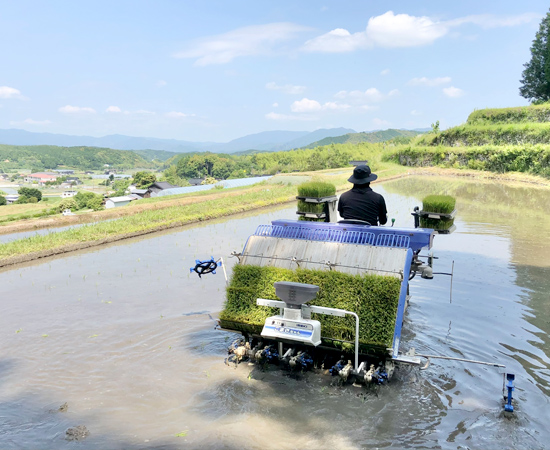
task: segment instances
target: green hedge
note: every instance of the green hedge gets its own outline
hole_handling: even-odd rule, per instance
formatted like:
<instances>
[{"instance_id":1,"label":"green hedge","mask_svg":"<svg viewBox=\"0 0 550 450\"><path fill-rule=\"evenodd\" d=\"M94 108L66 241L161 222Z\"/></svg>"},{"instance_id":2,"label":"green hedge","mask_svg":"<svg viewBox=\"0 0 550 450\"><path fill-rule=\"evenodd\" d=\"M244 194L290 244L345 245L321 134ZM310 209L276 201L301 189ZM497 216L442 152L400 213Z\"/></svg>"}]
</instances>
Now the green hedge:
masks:
<instances>
[{"instance_id":1,"label":"green hedge","mask_svg":"<svg viewBox=\"0 0 550 450\"><path fill-rule=\"evenodd\" d=\"M435 146L439 145L452 146L472 146L495 145L523 145L546 144L550 143L550 123L526 123L524 124L507 124L485 125L463 125L449 129L439 133L432 133L421 136L415 142L414 146Z\"/></svg>"},{"instance_id":2,"label":"green hedge","mask_svg":"<svg viewBox=\"0 0 550 450\"><path fill-rule=\"evenodd\" d=\"M315 305L343 309L356 312L360 319L360 343L363 350L372 350L383 351L392 345L393 336L401 283L400 279L393 277L373 275L352 275L334 271L311 270L303 269L292 270L272 267L263 267L248 265L237 265L234 269L230 284L227 289L227 299L223 310L220 315L221 327L259 334L267 317L278 314L280 310L256 305L256 298L277 299L273 284L277 281L291 281L318 285L320 290L316 298L309 303ZM314 314L312 318L320 321L324 337L354 342L355 320L351 315L344 318ZM331 341L325 341L325 345L338 345ZM345 350L353 348L348 345Z\"/></svg>"},{"instance_id":3,"label":"green hedge","mask_svg":"<svg viewBox=\"0 0 550 450\"><path fill-rule=\"evenodd\" d=\"M468 124L507 123L534 122L550 122L550 103L539 105L534 105L522 107L503 108L493 109L485 109L472 112L468 118Z\"/></svg>"},{"instance_id":4,"label":"green hedge","mask_svg":"<svg viewBox=\"0 0 550 450\"><path fill-rule=\"evenodd\" d=\"M408 147L397 150L390 154L386 155L386 159L408 166L437 166L478 170L486 170L501 173L512 171L529 173L550 178L550 145L537 145L509 146L454 147Z\"/></svg>"}]
</instances>

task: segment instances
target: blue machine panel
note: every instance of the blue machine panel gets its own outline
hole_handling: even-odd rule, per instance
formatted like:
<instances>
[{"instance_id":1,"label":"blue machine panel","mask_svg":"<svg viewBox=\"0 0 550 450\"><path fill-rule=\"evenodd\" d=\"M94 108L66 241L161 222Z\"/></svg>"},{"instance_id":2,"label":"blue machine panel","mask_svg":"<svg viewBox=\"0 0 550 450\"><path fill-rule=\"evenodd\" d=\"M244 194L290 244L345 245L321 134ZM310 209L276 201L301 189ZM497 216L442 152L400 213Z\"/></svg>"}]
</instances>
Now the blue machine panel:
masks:
<instances>
[{"instance_id":1,"label":"blue machine panel","mask_svg":"<svg viewBox=\"0 0 550 450\"><path fill-rule=\"evenodd\" d=\"M319 222L312 222L280 219L272 222L272 229L264 228L261 232L259 226L256 235L263 232L267 235L295 239L305 239L352 243L368 245L389 246L403 248L410 247L415 253L423 248L431 249L434 231L430 229L416 228L417 229L366 225Z\"/></svg>"}]
</instances>

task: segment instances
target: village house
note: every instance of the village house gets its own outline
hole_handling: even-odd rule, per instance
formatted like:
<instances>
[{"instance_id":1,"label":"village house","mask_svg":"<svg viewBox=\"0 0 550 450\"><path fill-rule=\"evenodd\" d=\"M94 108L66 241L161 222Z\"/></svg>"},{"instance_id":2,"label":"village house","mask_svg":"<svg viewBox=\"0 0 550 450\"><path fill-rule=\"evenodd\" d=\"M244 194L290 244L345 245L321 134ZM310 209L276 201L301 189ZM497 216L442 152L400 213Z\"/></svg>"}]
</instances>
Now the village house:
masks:
<instances>
[{"instance_id":1,"label":"village house","mask_svg":"<svg viewBox=\"0 0 550 450\"><path fill-rule=\"evenodd\" d=\"M137 199L144 198L149 198L150 195L148 189L134 189L130 191L129 195Z\"/></svg>"},{"instance_id":2,"label":"village house","mask_svg":"<svg viewBox=\"0 0 550 450\"><path fill-rule=\"evenodd\" d=\"M26 176L25 175L24 181L28 183L37 183L41 185L49 181L56 181L58 177L58 174L54 173L46 172L40 172L36 173L33 173Z\"/></svg>"},{"instance_id":3,"label":"village house","mask_svg":"<svg viewBox=\"0 0 550 450\"><path fill-rule=\"evenodd\" d=\"M150 197L156 197L161 190L176 188L180 186L172 185L171 183L165 182L156 182L149 186L148 191Z\"/></svg>"},{"instance_id":4,"label":"village house","mask_svg":"<svg viewBox=\"0 0 550 450\"><path fill-rule=\"evenodd\" d=\"M9 194L5 196L6 200L6 201L8 205L13 203L18 200L19 196L18 194Z\"/></svg>"},{"instance_id":5,"label":"village house","mask_svg":"<svg viewBox=\"0 0 550 450\"><path fill-rule=\"evenodd\" d=\"M115 197L107 198L105 202L105 207L106 209L123 206L128 205L135 198L133 198L129 196L122 196L120 197Z\"/></svg>"},{"instance_id":6,"label":"village house","mask_svg":"<svg viewBox=\"0 0 550 450\"><path fill-rule=\"evenodd\" d=\"M71 190L67 190L69 191L65 191L61 194L61 198L68 198L73 197L77 195L77 191Z\"/></svg>"}]
</instances>

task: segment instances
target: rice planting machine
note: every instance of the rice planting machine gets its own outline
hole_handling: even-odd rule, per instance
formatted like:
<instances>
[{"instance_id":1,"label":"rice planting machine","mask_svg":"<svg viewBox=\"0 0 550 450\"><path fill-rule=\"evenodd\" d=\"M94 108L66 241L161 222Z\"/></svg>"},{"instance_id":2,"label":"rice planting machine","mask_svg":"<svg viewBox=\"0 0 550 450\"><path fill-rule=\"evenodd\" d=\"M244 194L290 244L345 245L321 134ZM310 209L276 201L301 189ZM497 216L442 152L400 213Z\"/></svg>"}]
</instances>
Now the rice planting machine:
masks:
<instances>
[{"instance_id":1,"label":"rice planting machine","mask_svg":"<svg viewBox=\"0 0 550 450\"><path fill-rule=\"evenodd\" d=\"M242 251L232 253L238 260L238 266L245 266L259 272L264 268L275 268L285 273L316 271L336 272L351 275L392 277L396 287L395 302L385 310L385 316L389 315L390 330L385 341L371 345L360 338L376 327L380 317L370 317L360 301L352 308L347 304L318 303L323 288L315 284L285 280L271 281L263 278L256 287L235 287L231 301L229 287L227 309L232 301L237 315L244 304L251 310L265 314L256 323L246 315L234 316L221 313L218 328L243 334L229 347L230 359L237 363L245 359L262 364L275 363L292 370L327 369L341 380L366 383L385 383L391 378L396 364L406 364L427 368L431 358L442 358L505 368L495 363L432 355L416 354L414 348L405 354L399 351L405 311L410 299L409 282L417 275L426 280L434 277L432 248L434 237L438 232L431 229L418 228L418 219L415 228L400 228L392 226L371 226L355 221L335 222L335 206L329 204L326 209L326 222L298 220L276 220L267 225L260 225L246 242ZM339 339L325 331L324 324L335 317L346 319L348 324L354 324L354 332L347 334L351 339ZM504 373L505 410L513 412L512 397L514 375ZM208 261L196 261L213 270L221 263L212 259ZM339 290L336 277L334 282L327 282L324 289ZM274 290L267 299L256 294ZM416 209L413 215L417 219L419 213ZM361 322L367 316L368 324ZM325 200L335 202L335 197Z\"/></svg>"}]
</instances>

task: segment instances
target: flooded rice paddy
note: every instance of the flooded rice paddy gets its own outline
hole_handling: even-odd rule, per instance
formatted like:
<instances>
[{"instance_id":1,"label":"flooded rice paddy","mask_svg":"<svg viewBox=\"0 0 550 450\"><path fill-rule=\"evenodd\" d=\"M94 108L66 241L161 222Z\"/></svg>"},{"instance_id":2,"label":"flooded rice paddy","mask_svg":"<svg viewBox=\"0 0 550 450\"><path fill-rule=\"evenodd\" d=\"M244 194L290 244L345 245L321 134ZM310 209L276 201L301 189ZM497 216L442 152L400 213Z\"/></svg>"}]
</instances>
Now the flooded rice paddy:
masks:
<instances>
[{"instance_id":1,"label":"flooded rice paddy","mask_svg":"<svg viewBox=\"0 0 550 450\"><path fill-rule=\"evenodd\" d=\"M411 210L428 193L448 193L457 197L457 231L449 236L435 236L436 272L448 272L455 261L452 303L449 297L449 276L437 276L432 280L413 279L401 349L502 363L516 375L516 412L513 418L502 417L502 375L495 368L434 359L426 370L402 367L387 386L364 388L334 386L331 377L312 372L294 378L275 368L263 372L244 363L235 368L224 364L227 346L235 335L215 330L214 318L223 305L225 281L222 270L201 279L188 271L196 259L223 256L229 273L236 260L227 256L234 250L239 251L256 226L278 218L294 218L294 206L286 206L150 236L0 271L0 448L141 448L170 449L188 448L255 449L470 448L550 448L550 386L550 190L494 183L430 177L401 179L374 188L383 194L397 226L412 226ZM67 429L86 426L81 443L68 440Z\"/></svg>"}]
</instances>

